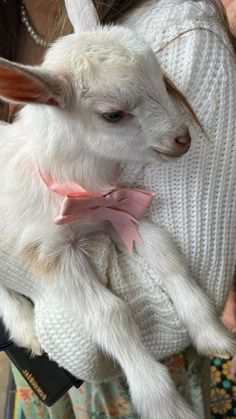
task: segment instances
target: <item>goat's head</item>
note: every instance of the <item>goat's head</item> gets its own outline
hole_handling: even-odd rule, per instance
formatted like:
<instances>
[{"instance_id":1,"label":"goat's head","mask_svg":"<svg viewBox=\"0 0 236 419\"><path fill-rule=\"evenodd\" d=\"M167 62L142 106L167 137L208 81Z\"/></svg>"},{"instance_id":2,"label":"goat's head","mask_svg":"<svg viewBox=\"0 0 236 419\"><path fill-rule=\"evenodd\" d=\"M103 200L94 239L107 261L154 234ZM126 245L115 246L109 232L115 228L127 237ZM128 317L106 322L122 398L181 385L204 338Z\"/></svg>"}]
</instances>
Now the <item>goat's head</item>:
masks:
<instances>
[{"instance_id":1,"label":"goat's head","mask_svg":"<svg viewBox=\"0 0 236 419\"><path fill-rule=\"evenodd\" d=\"M49 50L41 67L32 67L11 63L5 60L0 60L0 98L19 103L40 104L40 108L51 109L50 114L54 113L54 127L56 118L63 119L64 125L70 128L71 137L67 145L72 151L81 150L113 160L122 162L135 161L142 163L151 163L162 155L171 156L180 156L189 150L190 138L188 129L183 123L166 90L160 66L151 48L133 31L123 27L115 26L103 28L97 25L97 17L94 10L87 8L87 23L81 26L82 30L88 27L92 31L72 34L59 39ZM79 25L78 18L72 7L68 12L74 26ZM73 6L73 0L67 0ZM61 143L55 146L61 147Z\"/></svg>"}]
</instances>

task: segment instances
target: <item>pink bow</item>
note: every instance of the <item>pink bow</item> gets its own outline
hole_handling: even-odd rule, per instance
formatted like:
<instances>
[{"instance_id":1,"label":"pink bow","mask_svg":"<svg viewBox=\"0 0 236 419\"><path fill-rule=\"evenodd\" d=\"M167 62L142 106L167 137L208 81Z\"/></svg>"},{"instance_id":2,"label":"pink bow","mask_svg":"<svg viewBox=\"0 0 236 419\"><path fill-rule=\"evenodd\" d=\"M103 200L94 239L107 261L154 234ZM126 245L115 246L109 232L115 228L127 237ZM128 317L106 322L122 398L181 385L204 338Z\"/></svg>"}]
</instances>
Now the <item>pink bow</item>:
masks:
<instances>
[{"instance_id":1,"label":"pink bow","mask_svg":"<svg viewBox=\"0 0 236 419\"><path fill-rule=\"evenodd\" d=\"M53 221L57 224L64 224L73 221L88 218L92 218L98 220L106 220L110 221L128 250L129 254L132 254L133 246L134 241L141 244L143 243L138 231L138 220L146 214L149 208L155 194L151 192L140 189L117 189L112 191L105 195L97 193L88 192L75 182L70 181L59 184L54 181L49 177L45 177L40 173L41 177L48 188L52 191L65 197L62 204L59 216Z\"/></svg>"}]
</instances>

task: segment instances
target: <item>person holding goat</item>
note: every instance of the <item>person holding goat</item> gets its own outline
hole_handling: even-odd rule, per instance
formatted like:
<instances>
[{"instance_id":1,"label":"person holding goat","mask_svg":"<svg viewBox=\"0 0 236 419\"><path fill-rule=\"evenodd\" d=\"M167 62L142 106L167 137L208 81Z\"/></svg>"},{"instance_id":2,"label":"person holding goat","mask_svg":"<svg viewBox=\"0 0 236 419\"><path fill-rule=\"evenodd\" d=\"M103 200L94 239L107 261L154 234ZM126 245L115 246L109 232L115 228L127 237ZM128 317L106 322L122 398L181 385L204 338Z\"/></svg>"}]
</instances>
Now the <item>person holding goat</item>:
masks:
<instances>
[{"instance_id":1,"label":"person holding goat","mask_svg":"<svg viewBox=\"0 0 236 419\"><path fill-rule=\"evenodd\" d=\"M235 262L232 244L234 240L234 229L232 224L228 224L231 218L225 223L225 215L217 212L214 199L219 194L225 205L223 211L234 208L233 194L229 194L229 190L225 188L225 196L222 195L221 181L226 185L229 178L229 187L233 188L233 182L231 174L234 154L232 141L226 140L224 152L217 153L217 142L212 144L203 141L197 127L192 126L192 143L196 142L186 156L172 165L162 164L155 168L155 174L152 166L137 171L133 168L127 172L129 181L145 187L157 191L159 197L156 201L156 205L150 214L154 222L158 219L159 223L168 228L179 245L195 277L200 281L202 288L207 291L216 307L220 309L223 304L231 280ZM218 20L216 8L204 2L185 2L185 12L188 19L179 19L166 32L161 30L161 18L158 36L153 39L153 27L149 26L153 18L154 5L150 4L123 18L122 24L130 24L139 31L143 29L137 27L141 15L144 11L147 24L143 30L143 34L153 45L154 52L159 52L158 56L164 69L189 98L194 105L191 71L193 63L186 67L185 61L181 61L182 65L178 72L178 60L174 63L176 68L171 69L169 62L165 62L166 52L165 47L171 54L172 48L176 48L176 40L189 46L189 50L199 42L199 37L208 40L211 45L216 41L212 34L212 22L215 22L216 33L220 24ZM147 325L147 338L152 335L152 345L158 349L164 346L163 354L159 354L160 359L184 349L189 343L186 333L181 327L171 306L171 301L166 298L165 287L159 284L160 294L163 300L158 303L156 318L157 326L151 331L151 323ZM206 122L199 106L198 116L205 129L214 132L214 141L217 141L219 133L216 129L215 121L211 120L209 114ZM155 2L155 20L160 16L166 24L166 20L172 12L166 3L162 7L161 2ZM218 170L224 163L227 158L227 173L223 172L215 185L215 163ZM153 311L152 302L149 297L145 299L139 299L139 306ZM212 282L216 281L220 276L224 277L223 287L212 287ZM137 278L126 294L128 299L135 297L133 285L138 281L138 271ZM227 227L228 234L225 238L226 243L221 249L220 238ZM11 268L15 264L10 264L4 252L1 260ZM216 271L213 262L217 260L225 261L222 265L218 265ZM34 279L30 278L22 282L33 286ZM212 194L212 203L207 202L207 212L204 202ZM222 39L227 44L227 36L222 28ZM182 2L176 2L177 11L183 8ZM224 49L224 53L233 55L228 44L228 50ZM204 62L200 59L194 65L202 66ZM140 278L139 282L139 290L144 289ZM177 196L172 204L172 192ZM74 338L74 344L79 346L79 341ZM7 276L9 281L12 272L8 271ZM178 217L178 224L174 216L175 210ZM232 147L229 160L228 147ZM201 173L199 169L199 158L201 158ZM196 232L200 238L198 243L195 236ZM190 31L188 18L193 26ZM227 122L232 130L231 123L225 116ZM187 235L189 240L192 236L192 241L186 243ZM211 24L211 29L208 25L208 17ZM180 48L178 59L182 56ZM177 205L181 201L181 210ZM192 18L194 10L197 15ZM202 96L206 91L200 90ZM209 238L209 230L213 236ZM26 294L23 286L21 291ZM186 75L183 69L188 69ZM155 180L158 172L158 182ZM178 81L176 74L180 74ZM68 352L68 359L72 356ZM167 309L168 316L164 315ZM198 220L201 213L202 219ZM211 230L206 227L211 225ZM216 47L220 49L218 42ZM233 71L229 75L233 77ZM184 75L184 81L180 78Z\"/></svg>"}]
</instances>

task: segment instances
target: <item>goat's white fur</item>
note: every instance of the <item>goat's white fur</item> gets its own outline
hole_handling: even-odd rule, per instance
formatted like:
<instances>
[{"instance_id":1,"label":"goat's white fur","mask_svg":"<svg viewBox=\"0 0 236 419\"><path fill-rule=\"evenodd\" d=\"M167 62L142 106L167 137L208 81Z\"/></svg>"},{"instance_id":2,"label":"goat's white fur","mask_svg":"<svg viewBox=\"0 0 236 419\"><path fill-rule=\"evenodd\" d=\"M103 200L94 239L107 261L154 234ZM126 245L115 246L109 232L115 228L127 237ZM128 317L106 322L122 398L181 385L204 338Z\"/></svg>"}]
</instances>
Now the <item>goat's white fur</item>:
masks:
<instances>
[{"instance_id":1,"label":"goat's white fur","mask_svg":"<svg viewBox=\"0 0 236 419\"><path fill-rule=\"evenodd\" d=\"M42 104L26 106L12 125L0 126L1 149L0 164L1 192L1 230L7 244L15 253L21 255L28 247L37 246L37 262L43 263L57 257L59 267L51 274L59 297L68 310L73 310L95 342L120 364L127 378L134 406L143 419L191 419L196 418L177 393L165 367L153 359L141 342L138 329L125 303L102 285L87 262L83 249L83 239L87 233L101 227L91 223L86 225L79 222L61 226L54 225L52 221L59 212L61 198L47 190L40 178L34 164L35 160L43 174L50 173L54 180L74 180L90 191L108 192L113 188L119 177L121 164L131 161L145 164L156 162L159 152L178 154L175 138L185 133L185 128L166 91L160 67L152 51L137 35L124 27L99 28L95 31L65 37L57 41L47 54L42 67L36 68L21 66L0 60L0 68L21 72L22 76L42 90L39 100L49 103L51 98L58 107ZM143 221L140 226L140 232L145 244L135 249L161 276L178 314L188 330L194 345L203 354L224 353L232 354L235 350L234 341L219 321L209 300L192 279L179 253L168 234L156 225ZM33 316L28 301L15 293L0 287L0 312L12 337L19 345L28 347L38 354L39 346L33 327ZM132 114L124 123L109 124L100 114L120 110ZM3 93L0 83L0 95L6 100L16 100ZM70 240L73 229L73 246ZM49 281L43 275L41 281Z\"/></svg>"}]
</instances>

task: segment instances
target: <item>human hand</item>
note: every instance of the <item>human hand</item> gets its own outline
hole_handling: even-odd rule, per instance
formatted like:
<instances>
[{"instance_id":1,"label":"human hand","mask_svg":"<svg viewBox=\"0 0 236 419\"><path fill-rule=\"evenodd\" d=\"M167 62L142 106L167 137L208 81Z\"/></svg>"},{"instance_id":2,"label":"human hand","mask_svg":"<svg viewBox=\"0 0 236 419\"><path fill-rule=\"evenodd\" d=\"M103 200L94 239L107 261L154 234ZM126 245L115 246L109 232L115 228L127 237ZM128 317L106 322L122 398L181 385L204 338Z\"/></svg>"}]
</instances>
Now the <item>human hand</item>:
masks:
<instances>
[{"instance_id":1,"label":"human hand","mask_svg":"<svg viewBox=\"0 0 236 419\"><path fill-rule=\"evenodd\" d=\"M236 274L235 276L234 283L232 288L230 292L224 309L223 316L223 321L226 327L234 334L236 334L236 282ZM235 354L231 361L230 372L231 372L232 380L236 382L236 354Z\"/></svg>"},{"instance_id":2,"label":"human hand","mask_svg":"<svg viewBox=\"0 0 236 419\"><path fill-rule=\"evenodd\" d=\"M225 325L232 333L236 334L236 276L235 274L234 282L229 294L224 308L223 315L223 321Z\"/></svg>"},{"instance_id":3,"label":"human hand","mask_svg":"<svg viewBox=\"0 0 236 419\"><path fill-rule=\"evenodd\" d=\"M224 5L229 22L230 29L232 34L236 37L236 0L222 0L223 5Z\"/></svg>"}]
</instances>

